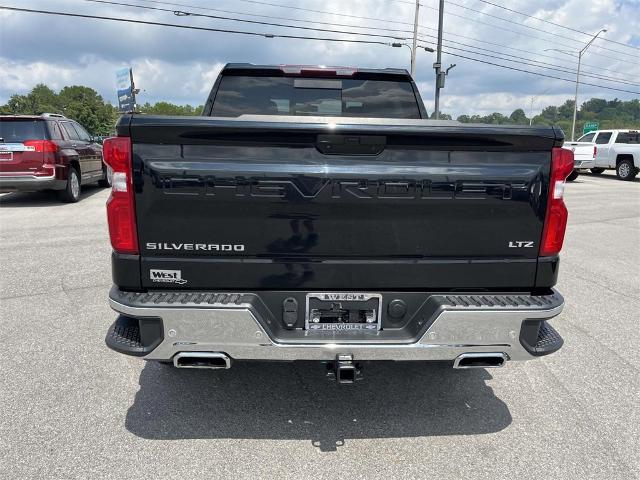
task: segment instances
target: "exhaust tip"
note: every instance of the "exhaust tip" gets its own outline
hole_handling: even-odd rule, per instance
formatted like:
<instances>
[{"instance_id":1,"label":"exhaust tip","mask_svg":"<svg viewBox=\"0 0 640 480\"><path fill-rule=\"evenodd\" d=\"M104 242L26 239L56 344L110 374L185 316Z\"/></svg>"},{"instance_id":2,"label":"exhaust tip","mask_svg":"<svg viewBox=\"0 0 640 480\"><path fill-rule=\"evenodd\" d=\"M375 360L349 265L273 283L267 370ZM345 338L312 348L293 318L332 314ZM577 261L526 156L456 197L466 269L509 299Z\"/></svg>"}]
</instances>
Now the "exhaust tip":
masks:
<instances>
[{"instance_id":1,"label":"exhaust tip","mask_svg":"<svg viewBox=\"0 0 640 480\"><path fill-rule=\"evenodd\" d=\"M227 369L231 368L231 358L224 353L216 352L180 352L174 356L173 361L175 367L180 368L216 369Z\"/></svg>"},{"instance_id":2,"label":"exhaust tip","mask_svg":"<svg viewBox=\"0 0 640 480\"><path fill-rule=\"evenodd\" d=\"M454 361L453 369L486 368L502 368L508 359L507 355L504 353L468 353L458 356Z\"/></svg>"}]
</instances>

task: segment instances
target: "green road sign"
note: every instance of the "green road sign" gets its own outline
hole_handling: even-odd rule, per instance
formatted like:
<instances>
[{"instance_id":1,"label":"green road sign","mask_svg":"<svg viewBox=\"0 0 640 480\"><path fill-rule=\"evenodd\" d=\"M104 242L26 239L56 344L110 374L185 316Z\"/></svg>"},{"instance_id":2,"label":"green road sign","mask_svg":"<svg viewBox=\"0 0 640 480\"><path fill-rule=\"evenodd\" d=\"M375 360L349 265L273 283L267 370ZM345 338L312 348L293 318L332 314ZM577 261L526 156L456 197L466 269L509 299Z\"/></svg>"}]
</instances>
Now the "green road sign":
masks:
<instances>
[{"instance_id":1,"label":"green road sign","mask_svg":"<svg viewBox=\"0 0 640 480\"><path fill-rule=\"evenodd\" d=\"M584 124L583 131L583 135L589 132L594 131L599 129L599 123L597 122L587 122Z\"/></svg>"}]
</instances>

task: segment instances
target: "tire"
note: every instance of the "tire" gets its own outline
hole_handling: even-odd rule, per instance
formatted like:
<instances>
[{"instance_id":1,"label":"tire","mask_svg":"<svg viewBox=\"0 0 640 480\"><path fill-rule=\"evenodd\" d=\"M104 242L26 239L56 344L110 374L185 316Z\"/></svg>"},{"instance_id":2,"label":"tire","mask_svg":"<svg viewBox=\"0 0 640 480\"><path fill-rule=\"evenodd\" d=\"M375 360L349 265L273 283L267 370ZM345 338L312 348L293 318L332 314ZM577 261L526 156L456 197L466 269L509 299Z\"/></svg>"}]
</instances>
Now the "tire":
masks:
<instances>
[{"instance_id":1,"label":"tire","mask_svg":"<svg viewBox=\"0 0 640 480\"><path fill-rule=\"evenodd\" d=\"M80 177L75 167L69 167L67 183L66 184L65 189L60 191L59 195L62 201L69 203L77 203L80 199L81 186L80 185Z\"/></svg>"},{"instance_id":2,"label":"tire","mask_svg":"<svg viewBox=\"0 0 640 480\"><path fill-rule=\"evenodd\" d=\"M569 181L573 181L578 178L579 174L579 172L578 171L574 169L569 175L566 180Z\"/></svg>"},{"instance_id":3,"label":"tire","mask_svg":"<svg viewBox=\"0 0 640 480\"><path fill-rule=\"evenodd\" d=\"M597 175L602 174L605 170L604 168L596 167L590 169L591 173Z\"/></svg>"},{"instance_id":4,"label":"tire","mask_svg":"<svg viewBox=\"0 0 640 480\"><path fill-rule=\"evenodd\" d=\"M105 165L103 165L103 178L97 182L100 187L106 188L110 188L112 185L112 178L113 172L111 168Z\"/></svg>"},{"instance_id":5,"label":"tire","mask_svg":"<svg viewBox=\"0 0 640 480\"><path fill-rule=\"evenodd\" d=\"M616 168L616 175L620 180L629 181L634 179L638 173L638 168L637 170L632 160L628 159L624 159L618 164Z\"/></svg>"}]
</instances>

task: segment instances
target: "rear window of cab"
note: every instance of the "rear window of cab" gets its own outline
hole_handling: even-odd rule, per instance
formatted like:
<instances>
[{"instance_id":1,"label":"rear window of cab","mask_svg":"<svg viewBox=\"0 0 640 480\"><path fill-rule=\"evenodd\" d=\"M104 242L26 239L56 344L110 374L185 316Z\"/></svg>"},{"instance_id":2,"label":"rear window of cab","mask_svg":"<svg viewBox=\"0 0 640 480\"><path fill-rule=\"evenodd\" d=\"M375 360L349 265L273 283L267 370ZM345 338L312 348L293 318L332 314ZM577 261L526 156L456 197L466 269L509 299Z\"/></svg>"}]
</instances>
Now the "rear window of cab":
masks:
<instances>
[{"instance_id":1,"label":"rear window of cab","mask_svg":"<svg viewBox=\"0 0 640 480\"><path fill-rule=\"evenodd\" d=\"M269 115L322 116L385 118L420 119L420 113L417 99L410 82L405 81L350 79L298 78L289 77L237 76L222 76L213 104L212 116L229 117L236 117L247 114Z\"/></svg>"},{"instance_id":2,"label":"rear window of cab","mask_svg":"<svg viewBox=\"0 0 640 480\"><path fill-rule=\"evenodd\" d=\"M620 132L616 139L616 143L635 144L640 143L640 132L631 131L629 132Z\"/></svg>"}]
</instances>

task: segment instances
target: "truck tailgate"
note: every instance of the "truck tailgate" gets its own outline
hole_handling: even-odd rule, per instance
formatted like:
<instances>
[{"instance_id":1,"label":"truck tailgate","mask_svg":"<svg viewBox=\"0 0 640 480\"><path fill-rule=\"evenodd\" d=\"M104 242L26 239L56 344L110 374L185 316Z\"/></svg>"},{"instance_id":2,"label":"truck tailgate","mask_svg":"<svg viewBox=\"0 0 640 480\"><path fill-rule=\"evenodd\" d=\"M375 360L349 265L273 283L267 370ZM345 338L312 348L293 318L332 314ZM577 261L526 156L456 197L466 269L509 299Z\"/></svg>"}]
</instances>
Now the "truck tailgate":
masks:
<instances>
[{"instance_id":1,"label":"truck tailgate","mask_svg":"<svg viewBox=\"0 0 640 480\"><path fill-rule=\"evenodd\" d=\"M403 289L530 288L534 285L548 189L551 151L561 134L550 128L512 128L405 120L249 117L233 119L133 116L127 126L120 124L119 133L132 136L136 211L143 287L199 289L355 289L360 290ZM179 282L164 283L159 272L178 272Z\"/></svg>"}]
</instances>

